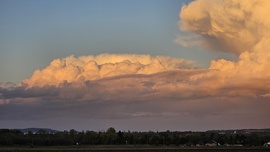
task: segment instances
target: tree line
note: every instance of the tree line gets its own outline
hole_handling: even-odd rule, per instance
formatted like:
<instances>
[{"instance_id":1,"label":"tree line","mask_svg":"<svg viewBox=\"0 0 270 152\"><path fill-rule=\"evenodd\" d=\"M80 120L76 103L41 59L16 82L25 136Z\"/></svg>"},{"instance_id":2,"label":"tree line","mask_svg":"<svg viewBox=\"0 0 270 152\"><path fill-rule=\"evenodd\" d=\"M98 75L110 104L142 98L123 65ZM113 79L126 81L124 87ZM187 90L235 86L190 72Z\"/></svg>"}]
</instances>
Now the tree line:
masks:
<instances>
[{"instance_id":1,"label":"tree line","mask_svg":"<svg viewBox=\"0 0 270 152\"><path fill-rule=\"evenodd\" d=\"M204 146L210 143L216 143L216 146L236 145L249 146L261 146L265 143L270 141L270 132L262 132L245 134L243 133L238 134L234 133L230 133L206 132L196 132L188 131L186 132L172 131L152 132L154 131L143 132L117 131L111 127L104 131L77 131L73 129L66 131L58 132L54 133L50 133L43 129L40 129L38 132L34 133L30 131L26 133L22 133L20 130L12 129L0 129L0 145L3 146L21 145L42 146L55 146L59 145L63 146L72 145L141 145L164 146Z\"/></svg>"}]
</instances>

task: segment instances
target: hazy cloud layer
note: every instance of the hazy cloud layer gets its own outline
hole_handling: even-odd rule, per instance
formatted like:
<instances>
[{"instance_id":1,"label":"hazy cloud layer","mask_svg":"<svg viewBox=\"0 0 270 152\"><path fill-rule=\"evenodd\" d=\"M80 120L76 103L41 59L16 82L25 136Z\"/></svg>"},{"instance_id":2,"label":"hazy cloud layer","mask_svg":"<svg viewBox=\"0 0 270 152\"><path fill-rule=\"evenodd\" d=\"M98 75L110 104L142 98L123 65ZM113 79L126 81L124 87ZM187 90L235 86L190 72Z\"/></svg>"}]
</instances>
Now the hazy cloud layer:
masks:
<instances>
[{"instance_id":1,"label":"hazy cloud layer","mask_svg":"<svg viewBox=\"0 0 270 152\"><path fill-rule=\"evenodd\" d=\"M20 121L33 122L41 121L38 125L44 124L41 120L47 122L50 128L57 124L64 128L68 126L83 129L90 129L95 122L102 120L107 123L104 128L111 125L115 126L120 125L119 127L123 129L165 129L182 129L186 130L193 129L197 130L213 128L242 128L246 126L255 127L264 127L270 125L265 119L269 114L270 103L268 102L269 98L263 95L267 93L267 89L260 86L264 84L268 85L270 81L262 81L256 86L251 82L244 85L235 83L221 86L216 83L217 79L213 79L212 73L219 73L219 71L197 70L183 70L167 71L148 75L144 74L139 74L116 76L95 80L90 80L78 82L62 82L57 86L53 85L49 86L27 88L23 86L13 88L1 88L0 120L7 123ZM130 123L137 124L134 126L129 126ZM73 124L69 122L77 122L77 125ZM60 122L67 125L61 126Z\"/></svg>"},{"instance_id":2,"label":"hazy cloud layer","mask_svg":"<svg viewBox=\"0 0 270 152\"><path fill-rule=\"evenodd\" d=\"M99 120L106 119L107 125L119 124L136 129L145 127L150 129L171 128L193 129L238 128L256 128L269 127L270 123L267 119L270 114L270 59L270 36L270 19L264 16L270 13L270 2L266 0L245 1L241 0L196 0L182 7L180 14L180 28L185 31L191 32L192 36L185 37L175 40L187 46L195 44L204 46L213 50L233 53L239 55L239 60L234 62L223 59L211 61L210 69L197 69L193 62L185 60L159 56L154 57L147 55L130 55L104 54L97 56L69 57L52 61L49 66L41 70L36 70L31 78L22 81L18 87L11 84L0 84L0 121L8 123L21 120L34 121L42 120L53 123L68 118L63 124L69 124L68 121L76 121L81 118L85 124L96 123L106 125ZM131 122L136 126L130 126Z\"/></svg>"}]
</instances>

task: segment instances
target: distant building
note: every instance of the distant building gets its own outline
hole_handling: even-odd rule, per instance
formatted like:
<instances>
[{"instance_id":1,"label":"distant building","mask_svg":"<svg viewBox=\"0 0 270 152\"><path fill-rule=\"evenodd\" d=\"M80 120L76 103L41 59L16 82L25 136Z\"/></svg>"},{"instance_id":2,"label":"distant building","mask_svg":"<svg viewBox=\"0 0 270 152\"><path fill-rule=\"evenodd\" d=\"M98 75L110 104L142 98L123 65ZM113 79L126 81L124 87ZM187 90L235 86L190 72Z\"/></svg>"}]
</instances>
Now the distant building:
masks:
<instances>
[{"instance_id":1,"label":"distant building","mask_svg":"<svg viewBox=\"0 0 270 152\"><path fill-rule=\"evenodd\" d=\"M221 145L217 142L213 140L212 141L212 142L204 144L206 145L204 146L211 147L219 146Z\"/></svg>"},{"instance_id":2,"label":"distant building","mask_svg":"<svg viewBox=\"0 0 270 152\"><path fill-rule=\"evenodd\" d=\"M227 133L223 131L224 132L219 132L219 135L225 135Z\"/></svg>"},{"instance_id":3,"label":"distant building","mask_svg":"<svg viewBox=\"0 0 270 152\"><path fill-rule=\"evenodd\" d=\"M270 142L268 142L263 145L265 147L270 147Z\"/></svg>"},{"instance_id":4,"label":"distant building","mask_svg":"<svg viewBox=\"0 0 270 152\"><path fill-rule=\"evenodd\" d=\"M210 147L214 147L218 145L215 143L206 143L205 146Z\"/></svg>"},{"instance_id":5,"label":"distant building","mask_svg":"<svg viewBox=\"0 0 270 152\"><path fill-rule=\"evenodd\" d=\"M244 145L240 144L234 144L231 146L238 147L242 147Z\"/></svg>"}]
</instances>

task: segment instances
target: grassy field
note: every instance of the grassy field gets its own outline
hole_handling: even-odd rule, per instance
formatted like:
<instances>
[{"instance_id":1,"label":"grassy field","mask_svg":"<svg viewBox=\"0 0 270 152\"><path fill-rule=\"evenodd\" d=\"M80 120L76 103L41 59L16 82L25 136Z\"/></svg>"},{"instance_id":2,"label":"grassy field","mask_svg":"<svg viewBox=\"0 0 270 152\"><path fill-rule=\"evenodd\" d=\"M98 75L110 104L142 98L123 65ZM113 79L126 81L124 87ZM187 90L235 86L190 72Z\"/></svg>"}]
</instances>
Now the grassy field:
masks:
<instances>
[{"instance_id":1,"label":"grassy field","mask_svg":"<svg viewBox=\"0 0 270 152\"><path fill-rule=\"evenodd\" d=\"M47 152L45 151L54 152L64 152L68 151L70 152L74 151L83 152L93 152L97 151L98 152L115 152L119 151L122 152L269 152L270 148L256 147L155 147L135 146L84 146L52 146L44 147L46 146L38 147L33 147L35 148L21 146L9 147L1 147L0 145L0 151L3 152L29 152L27 151L36 152Z\"/></svg>"}]
</instances>

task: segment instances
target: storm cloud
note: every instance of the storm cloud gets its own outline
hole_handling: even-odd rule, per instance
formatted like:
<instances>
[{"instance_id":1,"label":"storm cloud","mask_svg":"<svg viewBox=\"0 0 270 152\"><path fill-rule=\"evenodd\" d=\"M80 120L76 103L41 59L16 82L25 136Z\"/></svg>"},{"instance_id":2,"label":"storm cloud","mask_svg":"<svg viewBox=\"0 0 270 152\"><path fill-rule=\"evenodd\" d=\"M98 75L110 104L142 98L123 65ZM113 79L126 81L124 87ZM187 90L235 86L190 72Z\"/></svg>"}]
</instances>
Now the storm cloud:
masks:
<instances>
[{"instance_id":1,"label":"storm cloud","mask_svg":"<svg viewBox=\"0 0 270 152\"><path fill-rule=\"evenodd\" d=\"M269 14L270 4L267 0L244 1L240 0L197 0L182 6L180 14L179 28L191 35L179 37L176 41L186 46L197 45L208 48L213 51L232 53L239 57L238 61L229 61L224 59L212 60L209 69L199 69L194 62L188 60L159 56L131 54L103 54L96 56L85 56L77 57L71 56L61 59L56 59L43 69L35 71L31 77L22 81L19 85L5 84L0 84L0 121L7 123L20 120L32 121L37 120L43 120L53 123L62 119L68 124L67 119L75 122L82 119L87 124L96 123L106 125L123 125L122 128L135 127L130 125L131 122L137 124L135 129L158 129L162 128L173 129L179 128L197 130L217 128L221 129L236 128L257 128L270 127L270 122L266 120L270 114L270 104L269 99L270 95L270 34L270 19L265 18L265 14ZM107 124L100 122L106 119Z\"/></svg>"}]
</instances>

